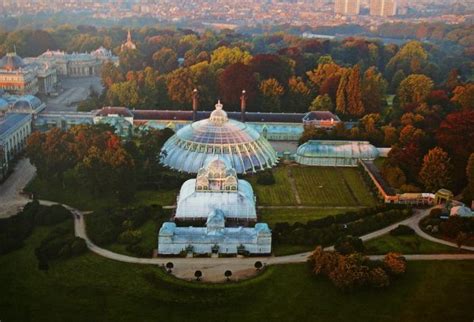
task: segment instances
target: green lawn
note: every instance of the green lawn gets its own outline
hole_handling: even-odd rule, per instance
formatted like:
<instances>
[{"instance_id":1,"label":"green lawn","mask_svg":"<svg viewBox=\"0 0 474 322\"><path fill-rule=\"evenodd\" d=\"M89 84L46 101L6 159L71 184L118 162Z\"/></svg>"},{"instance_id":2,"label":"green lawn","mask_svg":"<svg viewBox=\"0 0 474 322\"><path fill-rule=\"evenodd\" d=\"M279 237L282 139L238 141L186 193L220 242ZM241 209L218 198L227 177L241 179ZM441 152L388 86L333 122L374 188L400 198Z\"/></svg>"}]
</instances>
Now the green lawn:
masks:
<instances>
[{"instance_id":1,"label":"green lawn","mask_svg":"<svg viewBox=\"0 0 474 322\"><path fill-rule=\"evenodd\" d=\"M163 273L157 267L114 262L90 253L68 260L51 263L48 273L38 271L34 250L50 228L41 227L28 239L25 248L0 257L0 283L2 290L0 301L1 321L71 321L267 321L377 321L471 321L474 315L472 303L472 292L474 288L474 261L432 262L409 262L407 273L386 290L367 290L354 293L341 293L328 280L311 275L306 264L281 265L270 268L259 276L246 282L207 286L197 282L178 281Z\"/></svg>"},{"instance_id":2,"label":"green lawn","mask_svg":"<svg viewBox=\"0 0 474 322\"><path fill-rule=\"evenodd\" d=\"M291 224L296 222L305 223L310 220L319 219L331 215L336 215L344 213L350 211L355 211L359 208L346 207L348 208L333 208L311 209L302 209L294 208L290 209L286 208L274 209L259 209L260 221L267 223L272 227L275 223L280 222L287 222Z\"/></svg>"},{"instance_id":3,"label":"green lawn","mask_svg":"<svg viewBox=\"0 0 474 322\"><path fill-rule=\"evenodd\" d=\"M257 184L257 176L255 175L244 178L249 181L251 184L257 197L257 203L260 205L296 205L296 200L294 194L292 193L290 183L288 179L287 166L279 166L275 168L274 167L273 172L276 183L273 185L263 185Z\"/></svg>"},{"instance_id":4,"label":"green lawn","mask_svg":"<svg viewBox=\"0 0 474 322\"><path fill-rule=\"evenodd\" d=\"M273 185L260 185L256 183L256 176L250 176L246 178L251 183L257 197L257 201L259 205L270 205L274 206L285 205L296 205L296 199L292 190L289 178L289 172L293 176L298 193L301 199L301 205L324 206L342 206L346 207L363 206L373 206L377 202L365 184L357 168L314 167L296 166L288 166L280 165L272 171L277 182Z\"/></svg>"},{"instance_id":5,"label":"green lawn","mask_svg":"<svg viewBox=\"0 0 474 322\"><path fill-rule=\"evenodd\" d=\"M298 191L303 205L328 206L373 206L376 202L370 191L366 186L361 176L356 168L313 167L307 167L300 166L296 167L292 167L292 173L295 179L296 185Z\"/></svg>"},{"instance_id":6,"label":"green lawn","mask_svg":"<svg viewBox=\"0 0 474 322\"><path fill-rule=\"evenodd\" d=\"M114 197L112 196L103 195L99 197L93 195L88 191L78 188L65 188L50 181L41 180L37 177L28 184L28 186L24 189L29 192L34 192L36 197L39 199L44 199L58 202L66 204L81 210L95 210L103 207L120 205L119 201ZM172 190L144 191L138 191L133 200L128 204L133 206L142 205L149 205L153 204L164 205L173 205L176 201L177 189Z\"/></svg>"},{"instance_id":7,"label":"green lawn","mask_svg":"<svg viewBox=\"0 0 474 322\"><path fill-rule=\"evenodd\" d=\"M428 254L451 253L458 253L461 251L456 248L432 242L415 235L395 236L388 234L364 243L368 253L373 254L386 254L387 252L394 251L404 254Z\"/></svg>"}]
</instances>

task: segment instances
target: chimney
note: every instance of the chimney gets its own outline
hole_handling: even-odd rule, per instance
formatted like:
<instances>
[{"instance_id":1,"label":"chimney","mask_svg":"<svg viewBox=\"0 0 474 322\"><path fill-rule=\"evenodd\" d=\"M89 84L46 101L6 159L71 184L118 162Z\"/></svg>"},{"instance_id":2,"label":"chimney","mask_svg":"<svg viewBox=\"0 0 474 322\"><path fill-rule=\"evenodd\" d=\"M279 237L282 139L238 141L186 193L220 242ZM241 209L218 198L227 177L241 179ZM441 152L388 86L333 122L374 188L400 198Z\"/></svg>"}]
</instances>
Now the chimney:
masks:
<instances>
[{"instance_id":1,"label":"chimney","mask_svg":"<svg viewBox=\"0 0 474 322\"><path fill-rule=\"evenodd\" d=\"M192 100L193 118L193 122L195 122L197 117L198 101L198 90L195 88L193 91L192 96Z\"/></svg>"},{"instance_id":2,"label":"chimney","mask_svg":"<svg viewBox=\"0 0 474 322\"><path fill-rule=\"evenodd\" d=\"M242 94L240 98L241 104L241 122L245 122L245 118L246 102L247 99L246 92L245 90L242 90Z\"/></svg>"}]
</instances>

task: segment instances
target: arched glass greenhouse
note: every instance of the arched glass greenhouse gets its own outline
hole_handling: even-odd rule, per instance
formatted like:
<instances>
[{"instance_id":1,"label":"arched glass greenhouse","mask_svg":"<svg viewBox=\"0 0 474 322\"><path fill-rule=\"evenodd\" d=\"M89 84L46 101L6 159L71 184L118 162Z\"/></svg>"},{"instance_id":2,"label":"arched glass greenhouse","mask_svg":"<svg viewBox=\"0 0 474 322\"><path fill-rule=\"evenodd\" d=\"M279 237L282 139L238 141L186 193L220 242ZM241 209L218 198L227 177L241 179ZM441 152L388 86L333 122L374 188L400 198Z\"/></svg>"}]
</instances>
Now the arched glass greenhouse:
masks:
<instances>
[{"instance_id":1,"label":"arched glass greenhouse","mask_svg":"<svg viewBox=\"0 0 474 322\"><path fill-rule=\"evenodd\" d=\"M326 166L349 167L354 167L358 165L358 160L373 160L377 158L379 154L378 149L367 141L342 141L320 140L311 140L298 147L296 155L296 160L299 164L314 166Z\"/></svg>"}]
</instances>

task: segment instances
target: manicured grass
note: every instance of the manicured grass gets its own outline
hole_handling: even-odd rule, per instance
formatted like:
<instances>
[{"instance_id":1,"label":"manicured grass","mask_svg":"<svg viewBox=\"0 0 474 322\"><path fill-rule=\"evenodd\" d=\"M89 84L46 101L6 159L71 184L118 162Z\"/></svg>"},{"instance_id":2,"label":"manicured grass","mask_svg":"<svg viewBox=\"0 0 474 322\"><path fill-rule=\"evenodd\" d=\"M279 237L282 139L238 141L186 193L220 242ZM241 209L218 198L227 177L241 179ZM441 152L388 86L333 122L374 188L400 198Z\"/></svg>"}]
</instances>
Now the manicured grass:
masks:
<instances>
[{"instance_id":1,"label":"manicured grass","mask_svg":"<svg viewBox=\"0 0 474 322\"><path fill-rule=\"evenodd\" d=\"M63 187L51 181L42 180L37 177L28 184L25 190L29 192L33 192L38 199L43 199L63 203L81 210L95 210L100 208L120 205L125 206L131 205L135 206L156 204L161 205L173 205L176 201L177 190L138 191L132 201L126 204L121 204L114 196L102 195L99 197L93 195L88 191L79 188Z\"/></svg>"},{"instance_id":2,"label":"manicured grass","mask_svg":"<svg viewBox=\"0 0 474 322\"><path fill-rule=\"evenodd\" d=\"M310 220L319 219L331 215L336 215L344 213L350 211L357 211L358 208L346 207L348 208L333 208L311 209L286 208L274 209L259 209L260 221L268 223L272 227L279 222L287 222L291 224L296 222L305 223Z\"/></svg>"},{"instance_id":3,"label":"manicured grass","mask_svg":"<svg viewBox=\"0 0 474 322\"><path fill-rule=\"evenodd\" d=\"M288 179L287 166L279 166L273 169L273 174L276 182L272 185L263 185L257 184L257 176L255 175L244 178L251 183L257 198L257 203L260 205L296 205L296 200L294 195L292 192L289 180Z\"/></svg>"},{"instance_id":4,"label":"manicured grass","mask_svg":"<svg viewBox=\"0 0 474 322\"><path fill-rule=\"evenodd\" d=\"M364 244L368 253L373 254L385 254L392 251L399 252L403 254L429 254L452 253L458 253L461 251L456 248L432 242L415 235L395 236L388 234L366 242Z\"/></svg>"},{"instance_id":5,"label":"manicured grass","mask_svg":"<svg viewBox=\"0 0 474 322\"><path fill-rule=\"evenodd\" d=\"M2 290L0 301L0 312L2 321L179 321L360 321L368 322L374 321L471 321L474 314L472 303L472 291L474 287L474 261L432 262L409 262L407 273L396 281L386 290L365 290L353 293L341 293L326 279L312 276L306 264L296 264L271 267L259 276L243 283L233 283L209 286L196 282L177 281L154 266L128 264L108 260L90 253L67 260L50 263L49 272L38 271L34 250L50 228L38 228L22 249L0 257L0 283Z\"/></svg>"},{"instance_id":6,"label":"manicured grass","mask_svg":"<svg viewBox=\"0 0 474 322\"><path fill-rule=\"evenodd\" d=\"M347 207L356 206L373 206L376 202L370 191L366 186L361 176L356 168L314 167L308 167L296 165L287 166L281 165L273 170L276 181L275 185L260 185L256 183L257 176L250 176L246 178L251 183L257 197L257 201L259 205L270 205L274 206L283 205L296 205L296 199L290 183L289 175L291 174L295 181L297 191L301 199L301 205L326 206L343 206Z\"/></svg>"},{"instance_id":7,"label":"manicured grass","mask_svg":"<svg viewBox=\"0 0 474 322\"><path fill-rule=\"evenodd\" d=\"M313 167L294 166L291 170L303 205L330 206L371 206L375 205L376 201L365 184L361 176L356 168Z\"/></svg>"}]
</instances>

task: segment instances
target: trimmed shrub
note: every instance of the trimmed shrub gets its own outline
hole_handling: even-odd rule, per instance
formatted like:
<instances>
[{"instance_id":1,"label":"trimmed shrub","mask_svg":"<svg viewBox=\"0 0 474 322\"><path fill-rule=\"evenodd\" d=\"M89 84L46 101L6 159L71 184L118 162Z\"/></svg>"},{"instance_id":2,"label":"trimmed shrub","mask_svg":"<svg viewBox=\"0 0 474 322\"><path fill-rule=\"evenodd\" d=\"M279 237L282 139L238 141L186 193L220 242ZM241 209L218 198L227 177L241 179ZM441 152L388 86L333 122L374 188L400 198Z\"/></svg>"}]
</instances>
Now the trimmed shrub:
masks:
<instances>
[{"instance_id":1,"label":"trimmed shrub","mask_svg":"<svg viewBox=\"0 0 474 322\"><path fill-rule=\"evenodd\" d=\"M413 235L415 232L411 227L404 225L400 225L390 231L390 235L394 236L409 235Z\"/></svg>"},{"instance_id":2,"label":"trimmed shrub","mask_svg":"<svg viewBox=\"0 0 474 322\"><path fill-rule=\"evenodd\" d=\"M259 172L257 175L257 184L264 185L272 185L276 183L276 181L271 170L264 170L266 171Z\"/></svg>"}]
</instances>

